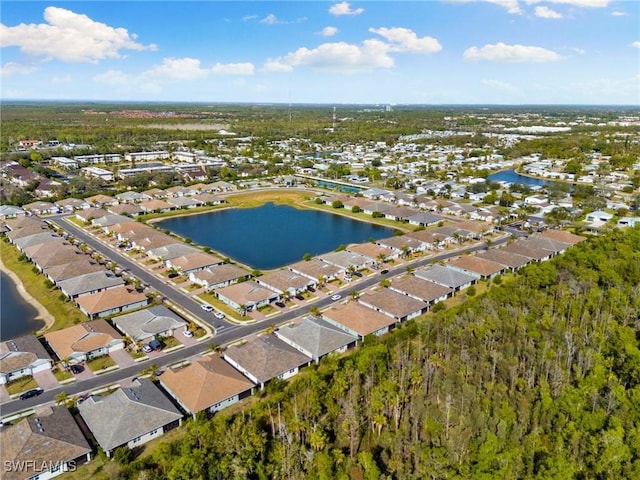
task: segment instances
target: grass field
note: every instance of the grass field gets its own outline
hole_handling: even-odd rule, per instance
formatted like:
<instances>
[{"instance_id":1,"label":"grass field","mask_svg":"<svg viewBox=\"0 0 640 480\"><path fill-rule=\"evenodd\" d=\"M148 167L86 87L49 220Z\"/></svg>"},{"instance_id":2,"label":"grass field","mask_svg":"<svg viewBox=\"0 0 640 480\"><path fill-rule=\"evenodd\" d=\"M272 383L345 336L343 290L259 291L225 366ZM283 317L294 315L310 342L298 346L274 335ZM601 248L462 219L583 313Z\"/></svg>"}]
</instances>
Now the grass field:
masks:
<instances>
[{"instance_id":1,"label":"grass field","mask_svg":"<svg viewBox=\"0 0 640 480\"><path fill-rule=\"evenodd\" d=\"M0 242L0 255L5 266L16 274L21 281L28 293L36 299L55 319L55 323L48 331L60 330L87 320L74 303L64 301L60 299L61 294L60 290L48 286L44 275L31 271L34 265L29 262L20 262L18 250L4 240Z\"/></svg>"},{"instance_id":2,"label":"grass field","mask_svg":"<svg viewBox=\"0 0 640 480\"><path fill-rule=\"evenodd\" d=\"M33 389L38 388L38 385L34 379L31 375L28 375L12 381L11 381L5 385L7 392L11 395L17 394L29 390Z\"/></svg>"}]
</instances>

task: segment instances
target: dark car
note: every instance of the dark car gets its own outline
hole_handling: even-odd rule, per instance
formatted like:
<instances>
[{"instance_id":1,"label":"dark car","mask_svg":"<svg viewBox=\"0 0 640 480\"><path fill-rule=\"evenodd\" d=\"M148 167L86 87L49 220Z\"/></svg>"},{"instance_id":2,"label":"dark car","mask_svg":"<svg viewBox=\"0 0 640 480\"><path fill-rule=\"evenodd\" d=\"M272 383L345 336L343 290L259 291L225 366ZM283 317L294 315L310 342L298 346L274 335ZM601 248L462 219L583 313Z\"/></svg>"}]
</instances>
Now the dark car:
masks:
<instances>
[{"instance_id":1,"label":"dark car","mask_svg":"<svg viewBox=\"0 0 640 480\"><path fill-rule=\"evenodd\" d=\"M295 297L297 299L302 301L305 300L304 296L300 294L296 294Z\"/></svg>"},{"instance_id":2,"label":"dark car","mask_svg":"<svg viewBox=\"0 0 640 480\"><path fill-rule=\"evenodd\" d=\"M275 302L275 305L279 307L280 308L285 308L285 304L282 302L279 301Z\"/></svg>"},{"instance_id":3,"label":"dark car","mask_svg":"<svg viewBox=\"0 0 640 480\"><path fill-rule=\"evenodd\" d=\"M149 347L153 350L160 350L163 348L163 344L159 341L157 340L153 340L148 343Z\"/></svg>"},{"instance_id":4,"label":"dark car","mask_svg":"<svg viewBox=\"0 0 640 480\"><path fill-rule=\"evenodd\" d=\"M358 277L362 277L363 276L362 273L358 272L354 272L354 275Z\"/></svg>"},{"instance_id":5,"label":"dark car","mask_svg":"<svg viewBox=\"0 0 640 480\"><path fill-rule=\"evenodd\" d=\"M380 274L384 275L390 272L388 271L390 270L385 269L384 269L380 271Z\"/></svg>"},{"instance_id":6,"label":"dark car","mask_svg":"<svg viewBox=\"0 0 640 480\"><path fill-rule=\"evenodd\" d=\"M70 366L70 370L73 374L77 374L82 372L83 371L83 367L79 365L72 365Z\"/></svg>"},{"instance_id":7,"label":"dark car","mask_svg":"<svg viewBox=\"0 0 640 480\"><path fill-rule=\"evenodd\" d=\"M307 291L314 292L317 290L314 287L310 286L307 289L309 290Z\"/></svg>"},{"instance_id":8,"label":"dark car","mask_svg":"<svg viewBox=\"0 0 640 480\"><path fill-rule=\"evenodd\" d=\"M40 389L32 389L27 391L26 391L21 394L20 397L21 400L25 400L39 395L44 391Z\"/></svg>"}]
</instances>

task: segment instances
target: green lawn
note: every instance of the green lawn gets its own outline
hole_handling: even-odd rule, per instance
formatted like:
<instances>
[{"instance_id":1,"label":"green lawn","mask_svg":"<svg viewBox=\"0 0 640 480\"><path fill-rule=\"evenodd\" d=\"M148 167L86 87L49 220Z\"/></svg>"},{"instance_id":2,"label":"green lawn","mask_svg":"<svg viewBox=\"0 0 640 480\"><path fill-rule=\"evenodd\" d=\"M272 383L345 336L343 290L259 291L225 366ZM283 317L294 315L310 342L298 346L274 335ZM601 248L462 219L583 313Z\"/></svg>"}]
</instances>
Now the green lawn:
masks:
<instances>
[{"instance_id":1,"label":"green lawn","mask_svg":"<svg viewBox=\"0 0 640 480\"><path fill-rule=\"evenodd\" d=\"M32 376L28 375L15 380L8 382L5 386L9 395L19 394L25 391L33 389L38 388L38 385Z\"/></svg>"},{"instance_id":2,"label":"green lawn","mask_svg":"<svg viewBox=\"0 0 640 480\"><path fill-rule=\"evenodd\" d=\"M43 274L33 272L33 264L27 261L21 262L19 259L19 251L16 249L5 240L0 242L0 255L5 266L12 271L19 277L27 292L46 308L56 321L49 331L59 330L87 320L87 317L81 313L74 303L61 300L61 291L55 288L47 286L46 278Z\"/></svg>"},{"instance_id":3,"label":"green lawn","mask_svg":"<svg viewBox=\"0 0 640 480\"><path fill-rule=\"evenodd\" d=\"M73 374L69 371L59 366L55 368L54 367L53 373L57 380L60 381L69 380L67 379L73 378Z\"/></svg>"},{"instance_id":4,"label":"green lawn","mask_svg":"<svg viewBox=\"0 0 640 480\"><path fill-rule=\"evenodd\" d=\"M164 343L164 348L162 349L166 349L174 347L181 345L181 344L175 337L171 336L169 337L163 337L162 340L163 345Z\"/></svg>"},{"instance_id":5,"label":"green lawn","mask_svg":"<svg viewBox=\"0 0 640 480\"><path fill-rule=\"evenodd\" d=\"M115 361L108 355L104 355L87 361L87 366L94 372L102 370L117 365Z\"/></svg>"}]
</instances>

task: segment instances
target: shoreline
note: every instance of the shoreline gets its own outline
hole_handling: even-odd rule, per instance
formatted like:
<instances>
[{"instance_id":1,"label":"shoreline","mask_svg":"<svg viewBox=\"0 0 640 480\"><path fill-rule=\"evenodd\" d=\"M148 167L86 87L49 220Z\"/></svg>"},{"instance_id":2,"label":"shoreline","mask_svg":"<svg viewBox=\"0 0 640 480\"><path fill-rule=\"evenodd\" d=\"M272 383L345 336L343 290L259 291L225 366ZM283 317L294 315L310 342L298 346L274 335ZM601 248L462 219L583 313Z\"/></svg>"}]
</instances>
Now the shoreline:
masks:
<instances>
[{"instance_id":1,"label":"shoreline","mask_svg":"<svg viewBox=\"0 0 640 480\"><path fill-rule=\"evenodd\" d=\"M16 289L19 295L37 311L37 315L34 320L44 321L45 325L36 332L36 335L40 335L51 328L55 324L55 319L45 307L39 302L25 289L23 284L17 274L4 265L0 257L0 270L7 275L16 286Z\"/></svg>"}]
</instances>

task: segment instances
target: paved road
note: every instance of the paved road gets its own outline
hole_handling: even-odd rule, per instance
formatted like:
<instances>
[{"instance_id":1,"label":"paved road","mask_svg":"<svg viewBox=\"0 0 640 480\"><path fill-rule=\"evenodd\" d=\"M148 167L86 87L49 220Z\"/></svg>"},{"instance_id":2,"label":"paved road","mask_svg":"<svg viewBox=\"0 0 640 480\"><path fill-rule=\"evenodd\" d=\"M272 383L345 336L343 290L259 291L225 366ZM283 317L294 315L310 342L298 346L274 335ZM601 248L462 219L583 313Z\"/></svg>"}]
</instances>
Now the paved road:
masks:
<instances>
[{"instance_id":1,"label":"paved road","mask_svg":"<svg viewBox=\"0 0 640 480\"><path fill-rule=\"evenodd\" d=\"M138 375L152 364L162 368L207 351L212 344L223 345L264 330L270 326L280 324L305 314L313 307L321 309L335 302L329 297L322 298L309 304L288 310L255 323L244 325L237 325L211 318L207 318L197 302L177 289L170 286L138 265L118 250L106 245L75 225L64 220L64 216L48 217L48 219L108 258L110 258L154 289L193 315L206 321L211 324L224 325L217 329L214 337L206 341L163 355L159 358L145 360L137 364L100 375L90 379L62 386L43 392L40 396L25 400L13 400L0 405L0 414L4 417L43 404L55 401L55 396L63 391L70 396L92 391ZM420 259L394 268L388 268L389 272L383 276L378 274L357 279L341 288L340 292L343 298L353 290L362 291L378 283L382 279L406 272L408 266L416 268L466 253L486 249L486 244L476 244ZM508 241L508 236L495 241L492 245L499 245Z\"/></svg>"}]
</instances>

